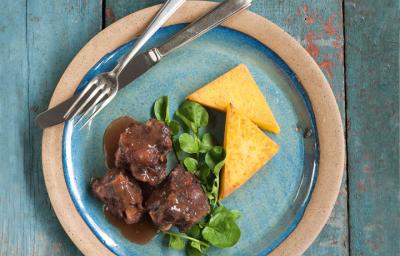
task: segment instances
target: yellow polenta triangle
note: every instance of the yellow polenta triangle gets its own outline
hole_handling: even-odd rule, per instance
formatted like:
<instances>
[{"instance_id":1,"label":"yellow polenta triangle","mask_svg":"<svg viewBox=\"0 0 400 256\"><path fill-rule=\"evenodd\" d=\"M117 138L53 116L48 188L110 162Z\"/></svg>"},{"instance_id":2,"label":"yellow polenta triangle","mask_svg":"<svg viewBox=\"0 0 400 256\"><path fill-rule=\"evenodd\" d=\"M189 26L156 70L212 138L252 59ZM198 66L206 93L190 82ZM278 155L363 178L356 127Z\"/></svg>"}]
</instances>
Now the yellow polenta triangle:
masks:
<instances>
[{"instance_id":1,"label":"yellow polenta triangle","mask_svg":"<svg viewBox=\"0 0 400 256\"><path fill-rule=\"evenodd\" d=\"M226 119L224 142L224 147L226 151L226 157L224 169L223 169L221 178L220 197L221 199L226 197L237 189L249 179L266 163L279 151L279 146L272 140L248 118L242 114L231 105L228 105Z\"/></svg>"},{"instance_id":2,"label":"yellow polenta triangle","mask_svg":"<svg viewBox=\"0 0 400 256\"><path fill-rule=\"evenodd\" d=\"M269 107L265 98L259 89L256 83L248 69L244 64L241 64L224 74L187 97L188 100L194 101L206 106L223 111L226 111L227 106L231 103L239 110L247 116L261 128L274 133L279 133L280 129L278 124L273 115Z\"/></svg>"}]
</instances>

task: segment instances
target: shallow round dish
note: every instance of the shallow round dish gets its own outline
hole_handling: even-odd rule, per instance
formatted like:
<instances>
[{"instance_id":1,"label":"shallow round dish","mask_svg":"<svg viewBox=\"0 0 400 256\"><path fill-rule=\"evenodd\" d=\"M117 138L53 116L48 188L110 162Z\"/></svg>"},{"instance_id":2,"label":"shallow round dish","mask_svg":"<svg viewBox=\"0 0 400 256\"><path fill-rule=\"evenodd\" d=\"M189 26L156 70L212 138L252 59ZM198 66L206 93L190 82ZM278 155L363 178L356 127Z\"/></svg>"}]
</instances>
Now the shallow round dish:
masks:
<instances>
[{"instance_id":1,"label":"shallow round dish","mask_svg":"<svg viewBox=\"0 0 400 256\"><path fill-rule=\"evenodd\" d=\"M250 12L245 12L238 15L223 27L219 27L166 57L161 62L120 92L114 100L95 120L88 128L81 130L74 128L71 122L44 130L43 142L43 160L45 180L54 209L64 228L83 253L91 255L105 255L113 253L119 255L180 255L184 253L167 249L160 235L146 245L142 246L131 243L122 237L116 228L107 222L102 212L102 205L90 194L89 183L91 177L102 175L105 171L102 147L102 136L106 127L112 120L124 115L129 115L140 121L145 121L151 117L151 110L154 100L161 95L169 95L172 114L188 94L240 63L247 65L265 96L281 128L280 135L268 135L280 145L280 151L277 156L260 170L250 181L223 202L228 208L241 210L242 214L239 222L242 232L241 240L234 248L208 251L209 255L230 255L301 254L319 233L330 214L339 190L344 160L344 144L340 117L334 97L324 76L312 59L296 41L270 22ZM98 73L111 69L119 57L133 45L127 42L137 34L158 7L152 7L127 16L100 33L89 42L74 59L59 82L50 105L55 105L73 94L79 84L82 88L90 78ZM211 8L215 4L207 2L188 2L169 22L169 26L160 30L150 42L149 47L158 44L181 29L184 25L172 25L190 22ZM210 110L212 117L211 127L223 142L224 114Z\"/></svg>"}]
</instances>

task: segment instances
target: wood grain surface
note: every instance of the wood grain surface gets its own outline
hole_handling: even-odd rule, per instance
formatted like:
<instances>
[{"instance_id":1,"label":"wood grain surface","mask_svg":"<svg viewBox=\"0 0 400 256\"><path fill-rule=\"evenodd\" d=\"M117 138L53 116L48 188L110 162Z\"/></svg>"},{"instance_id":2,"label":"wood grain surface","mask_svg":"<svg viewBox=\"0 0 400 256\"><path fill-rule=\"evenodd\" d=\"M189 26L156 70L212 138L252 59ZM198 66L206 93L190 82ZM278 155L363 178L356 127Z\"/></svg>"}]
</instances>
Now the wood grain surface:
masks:
<instances>
[{"instance_id":1,"label":"wood grain surface","mask_svg":"<svg viewBox=\"0 0 400 256\"><path fill-rule=\"evenodd\" d=\"M319 237L304 255L397 255L400 251L397 239L399 228L399 92L399 10L398 1L350 0L254 0L251 10L267 18L284 29L301 43L317 62L330 82L347 128L348 162L348 181L345 174L339 199L328 223ZM66 66L85 43L105 26L126 15L140 9L163 2L159 0L136 1L126 0L87 1L83 0L56 1L44 0L4 0L0 12L0 57L1 98L0 103L0 160L2 164L0 184L0 255L76 255L80 252L71 242L61 227L51 208L44 184L41 166L41 131L34 122L35 115L46 109L51 95Z\"/></svg>"},{"instance_id":2,"label":"wood grain surface","mask_svg":"<svg viewBox=\"0 0 400 256\"><path fill-rule=\"evenodd\" d=\"M346 1L345 7L346 19L345 25L346 35L347 113L349 188L350 237L351 251L353 255L400 255L400 244L398 240L400 227L399 178L399 26L400 22L399 13L399 1L354 1Z\"/></svg>"},{"instance_id":3,"label":"wood grain surface","mask_svg":"<svg viewBox=\"0 0 400 256\"><path fill-rule=\"evenodd\" d=\"M42 130L36 126L34 119L37 114L47 108L50 97L60 77L71 60L83 45L101 29L101 5L99 1L64 1L38 0L20 1L2 1L2 6L0 12L0 35L1 49L0 76L3 81L0 86L1 90L0 116L1 128L0 139L1 145L0 152L2 165L1 169L0 190L1 219L0 224L0 255L75 255L79 252L66 235L58 221L51 207L43 180L41 158L41 148Z\"/></svg>"}]
</instances>

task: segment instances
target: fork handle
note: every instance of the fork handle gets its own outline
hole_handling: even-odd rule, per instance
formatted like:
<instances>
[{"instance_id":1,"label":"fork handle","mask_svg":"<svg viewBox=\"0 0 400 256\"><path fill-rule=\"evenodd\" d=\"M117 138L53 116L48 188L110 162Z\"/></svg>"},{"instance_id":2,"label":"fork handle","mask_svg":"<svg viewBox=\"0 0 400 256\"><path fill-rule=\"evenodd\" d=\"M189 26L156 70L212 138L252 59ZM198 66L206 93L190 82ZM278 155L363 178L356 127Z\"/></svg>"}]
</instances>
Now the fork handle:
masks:
<instances>
[{"instance_id":1,"label":"fork handle","mask_svg":"<svg viewBox=\"0 0 400 256\"><path fill-rule=\"evenodd\" d=\"M226 0L219 5L207 14L199 19L193 22L187 26L158 48L158 53L161 57L165 56L175 49L180 47L185 44L193 40L215 27L222 23L230 17L235 14L251 5L252 0Z\"/></svg>"},{"instance_id":2,"label":"fork handle","mask_svg":"<svg viewBox=\"0 0 400 256\"><path fill-rule=\"evenodd\" d=\"M175 12L186 0L168 0L162 7L158 12L151 22L147 27L143 34L140 37L130 52L124 56L115 68L114 71L118 77L120 72L124 69L129 62L139 51L142 47L152 36L156 32Z\"/></svg>"}]
</instances>

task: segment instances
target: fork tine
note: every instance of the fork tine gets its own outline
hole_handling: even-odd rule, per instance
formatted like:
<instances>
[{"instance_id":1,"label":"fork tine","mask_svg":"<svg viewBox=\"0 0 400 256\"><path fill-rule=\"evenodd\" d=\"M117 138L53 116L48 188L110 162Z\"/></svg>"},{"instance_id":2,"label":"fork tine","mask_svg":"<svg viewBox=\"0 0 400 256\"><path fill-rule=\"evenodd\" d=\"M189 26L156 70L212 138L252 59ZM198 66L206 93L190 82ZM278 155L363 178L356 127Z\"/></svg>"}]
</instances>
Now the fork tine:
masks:
<instances>
[{"instance_id":1,"label":"fork tine","mask_svg":"<svg viewBox=\"0 0 400 256\"><path fill-rule=\"evenodd\" d=\"M79 119L74 125L74 127L75 127L84 120L84 119L97 105L107 94L110 91L108 87L106 90L105 90L101 93L98 96L88 109L87 109ZM84 125L81 127L82 128Z\"/></svg>"},{"instance_id":2,"label":"fork tine","mask_svg":"<svg viewBox=\"0 0 400 256\"><path fill-rule=\"evenodd\" d=\"M65 120L68 119L68 118L75 109L78 104L79 104L81 100L89 91L97 81L96 79L92 79L85 88L79 95L78 97L71 106L63 117L64 117ZM80 112L76 111L75 110L75 114Z\"/></svg>"},{"instance_id":3,"label":"fork tine","mask_svg":"<svg viewBox=\"0 0 400 256\"><path fill-rule=\"evenodd\" d=\"M80 114L82 110L86 107L95 96L99 94L98 93L102 88L99 86L97 86L91 93L83 102L75 112L72 116L71 119L75 118L78 114Z\"/></svg>"},{"instance_id":4,"label":"fork tine","mask_svg":"<svg viewBox=\"0 0 400 256\"><path fill-rule=\"evenodd\" d=\"M81 129L87 125L103 108L108 105L109 102L111 102L111 100L115 97L116 93L111 94L103 103L102 102L99 108L95 110L96 111L92 113L91 116L89 116L88 120L82 125L80 129Z\"/></svg>"}]
</instances>

